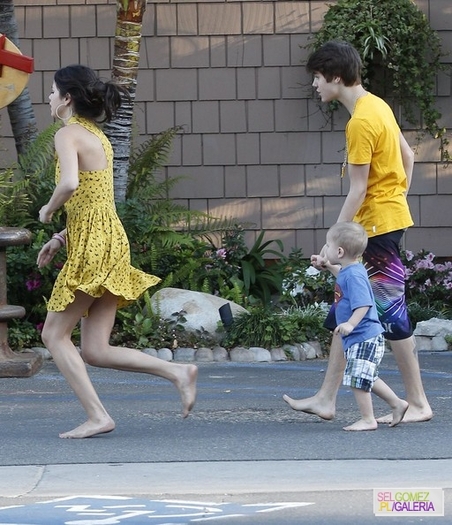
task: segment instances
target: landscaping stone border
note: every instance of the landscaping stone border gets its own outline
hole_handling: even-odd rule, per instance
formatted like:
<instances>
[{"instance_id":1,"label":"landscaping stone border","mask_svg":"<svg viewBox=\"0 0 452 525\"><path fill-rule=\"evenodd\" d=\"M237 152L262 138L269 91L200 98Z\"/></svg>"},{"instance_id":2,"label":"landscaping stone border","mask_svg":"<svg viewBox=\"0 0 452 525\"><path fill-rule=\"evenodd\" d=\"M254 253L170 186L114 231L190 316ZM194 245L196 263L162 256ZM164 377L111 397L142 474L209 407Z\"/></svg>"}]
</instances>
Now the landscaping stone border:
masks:
<instances>
[{"instance_id":1,"label":"landscaping stone border","mask_svg":"<svg viewBox=\"0 0 452 525\"><path fill-rule=\"evenodd\" d=\"M166 361L185 362L267 362L290 361L301 361L324 357L320 344L316 341L312 342L288 345L278 348L274 348L270 350L259 347L237 347L233 348L229 351L223 347L219 346L212 348L203 347L197 348L179 347L175 349L163 348L160 349L150 348L143 349L143 352ZM51 359L51 354L45 347L33 347L32 350L36 353L42 355L43 359Z\"/></svg>"},{"instance_id":2,"label":"landscaping stone border","mask_svg":"<svg viewBox=\"0 0 452 525\"><path fill-rule=\"evenodd\" d=\"M268 350L261 347L236 347L229 350L219 345L213 348L203 347L197 348L179 347L174 349L164 348L159 349L151 348L145 348L143 352L166 361L185 362L237 362L241 363L254 362L267 362L300 361L327 357L318 341L298 343ZM431 320L418 323L414 333L418 352L446 351L450 350L447 340L447 336L452 337L452 321L433 318ZM31 351L41 355L43 359L51 359L50 351L43 347L33 347ZM390 351L389 344L387 350Z\"/></svg>"}]
</instances>

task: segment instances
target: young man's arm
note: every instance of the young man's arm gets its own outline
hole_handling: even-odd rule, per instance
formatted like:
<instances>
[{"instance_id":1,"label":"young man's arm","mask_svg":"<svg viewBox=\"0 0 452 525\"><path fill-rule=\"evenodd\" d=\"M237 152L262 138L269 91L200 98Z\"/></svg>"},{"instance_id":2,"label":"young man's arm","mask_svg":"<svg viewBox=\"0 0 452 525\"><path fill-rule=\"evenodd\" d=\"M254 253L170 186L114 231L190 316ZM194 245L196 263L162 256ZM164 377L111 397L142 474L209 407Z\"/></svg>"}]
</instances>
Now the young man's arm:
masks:
<instances>
[{"instance_id":1,"label":"young man's arm","mask_svg":"<svg viewBox=\"0 0 452 525\"><path fill-rule=\"evenodd\" d=\"M402 157L403 164L407 179L407 194L410 187L412 179L412 175L414 166L414 153L401 132L400 133L400 146Z\"/></svg>"},{"instance_id":2,"label":"young man's arm","mask_svg":"<svg viewBox=\"0 0 452 525\"><path fill-rule=\"evenodd\" d=\"M352 221L364 201L367 192L368 176L369 176L370 164L359 165L353 164L348 164L348 172L350 183L350 187L346 198L338 218L336 222Z\"/></svg>"}]
</instances>

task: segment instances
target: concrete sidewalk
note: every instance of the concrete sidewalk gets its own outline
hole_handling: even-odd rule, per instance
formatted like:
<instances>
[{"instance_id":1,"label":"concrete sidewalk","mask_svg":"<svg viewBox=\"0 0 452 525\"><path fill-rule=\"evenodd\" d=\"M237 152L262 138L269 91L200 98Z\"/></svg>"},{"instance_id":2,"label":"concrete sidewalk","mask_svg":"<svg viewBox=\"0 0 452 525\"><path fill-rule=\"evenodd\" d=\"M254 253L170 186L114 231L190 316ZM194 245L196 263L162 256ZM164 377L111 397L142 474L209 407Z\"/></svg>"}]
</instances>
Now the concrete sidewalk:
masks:
<instances>
[{"instance_id":1,"label":"concrete sidewalk","mask_svg":"<svg viewBox=\"0 0 452 525\"><path fill-rule=\"evenodd\" d=\"M143 495L157 497L168 495L174 497L185 495L208 496L268 493L299 493L317 491L348 490L369 490L380 487L437 488L452 489L452 459L442 460L413 460L399 461L395 460L299 461L200 462L133 464L88 464L0 467L0 495L7 498L50 498L71 495Z\"/></svg>"}]
</instances>

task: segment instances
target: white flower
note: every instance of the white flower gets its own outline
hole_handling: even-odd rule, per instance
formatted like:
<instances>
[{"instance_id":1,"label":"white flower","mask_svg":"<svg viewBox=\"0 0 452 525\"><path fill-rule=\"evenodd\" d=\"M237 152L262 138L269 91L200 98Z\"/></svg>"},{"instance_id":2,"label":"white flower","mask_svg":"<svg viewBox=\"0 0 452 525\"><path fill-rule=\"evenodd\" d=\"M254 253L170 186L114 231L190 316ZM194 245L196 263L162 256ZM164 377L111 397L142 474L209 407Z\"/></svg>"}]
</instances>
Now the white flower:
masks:
<instances>
[{"instance_id":1,"label":"white flower","mask_svg":"<svg viewBox=\"0 0 452 525\"><path fill-rule=\"evenodd\" d=\"M304 284L296 284L290 292L290 295L294 297L295 297L299 294L303 294L304 292Z\"/></svg>"},{"instance_id":2,"label":"white flower","mask_svg":"<svg viewBox=\"0 0 452 525\"><path fill-rule=\"evenodd\" d=\"M316 269L314 266L310 266L306 269L305 273L307 276L314 277L321 273L320 270Z\"/></svg>"}]
</instances>

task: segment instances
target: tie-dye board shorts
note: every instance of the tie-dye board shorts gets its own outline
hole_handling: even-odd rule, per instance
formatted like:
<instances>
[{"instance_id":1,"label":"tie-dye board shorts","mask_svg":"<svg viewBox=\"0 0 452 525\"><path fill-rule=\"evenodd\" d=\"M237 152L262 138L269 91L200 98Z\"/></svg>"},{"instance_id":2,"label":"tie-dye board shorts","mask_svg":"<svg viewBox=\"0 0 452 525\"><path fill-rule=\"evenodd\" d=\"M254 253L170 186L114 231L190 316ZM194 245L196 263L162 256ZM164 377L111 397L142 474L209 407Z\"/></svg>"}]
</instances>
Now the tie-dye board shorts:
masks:
<instances>
[{"instance_id":1,"label":"tie-dye board shorts","mask_svg":"<svg viewBox=\"0 0 452 525\"><path fill-rule=\"evenodd\" d=\"M405 297L405 269L400 256L400 242L405 230L397 231L369 238L368 244L363 256L363 262L366 268L374 295L379 318L384 328L384 337L388 340L398 341L409 338L413 332L412 326L409 317ZM334 331L335 325L334 303L325 322L325 327Z\"/></svg>"}]
</instances>

